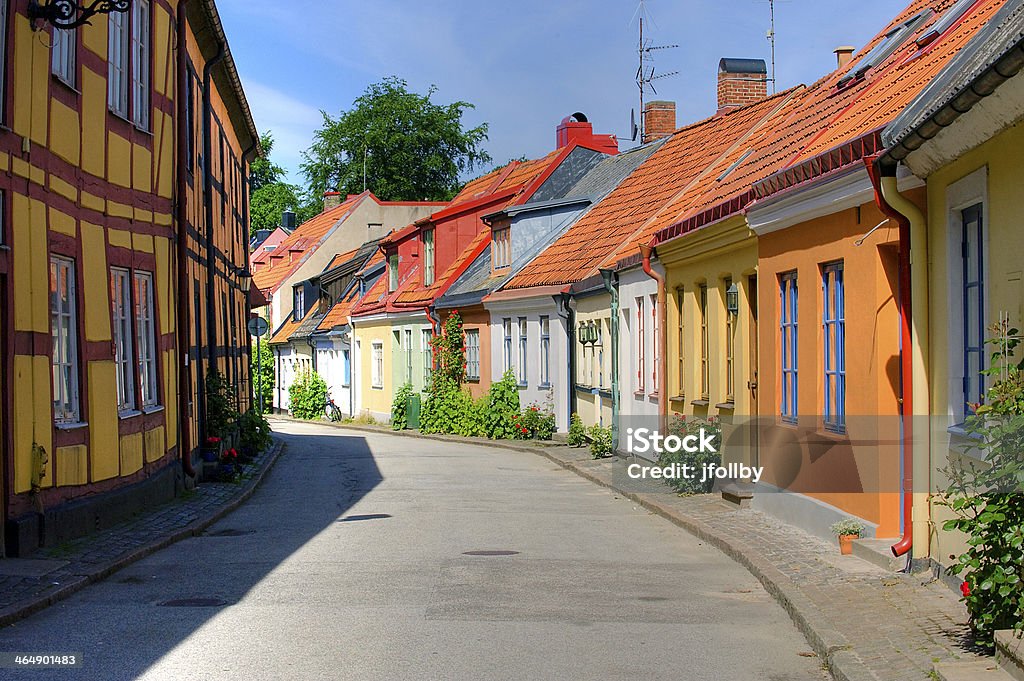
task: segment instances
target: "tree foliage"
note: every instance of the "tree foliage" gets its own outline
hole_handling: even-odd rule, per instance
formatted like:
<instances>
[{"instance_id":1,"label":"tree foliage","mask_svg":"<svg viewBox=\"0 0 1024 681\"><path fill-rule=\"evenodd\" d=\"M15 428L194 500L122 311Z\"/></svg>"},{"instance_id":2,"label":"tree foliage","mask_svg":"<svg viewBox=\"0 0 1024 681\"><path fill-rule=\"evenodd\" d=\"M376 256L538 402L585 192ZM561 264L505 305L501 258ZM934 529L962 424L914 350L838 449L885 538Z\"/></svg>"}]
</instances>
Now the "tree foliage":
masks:
<instances>
[{"instance_id":1,"label":"tree foliage","mask_svg":"<svg viewBox=\"0 0 1024 681\"><path fill-rule=\"evenodd\" d=\"M258 341L258 346L254 345L251 354L253 377L253 385L254 391L258 389L262 393L263 401L261 407L261 413L267 413L273 409L273 393L275 385L275 376L274 355L267 340L263 338Z\"/></svg>"},{"instance_id":2,"label":"tree foliage","mask_svg":"<svg viewBox=\"0 0 1024 681\"><path fill-rule=\"evenodd\" d=\"M298 186L284 182L285 170L271 160L271 153L274 146L274 140L271 132L265 132L261 137L263 155L255 159L250 166L250 228L251 234L260 229L274 230L280 225L283 212L293 210L297 215L297 224L304 222L318 213L321 207L320 203L311 199Z\"/></svg>"},{"instance_id":3,"label":"tree foliage","mask_svg":"<svg viewBox=\"0 0 1024 681\"><path fill-rule=\"evenodd\" d=\"M470 103L458 101L445 105L430 101L437 89L432 85L424 95L409 91L406 81L396 77L389 77L368 87L354 103L353 108L334 117L323 111L323 127L314 134L313 144L303 155L302 171L308 181L310 196L321 196L326 190L354 194L363 191L365 162L365 186L383 200L447 200L454 196L459 186L460 174L492 159L481 147L487 136L487 123L466 130L461 122L464 112L475 107Z\"/></svg>"}]
</instances>

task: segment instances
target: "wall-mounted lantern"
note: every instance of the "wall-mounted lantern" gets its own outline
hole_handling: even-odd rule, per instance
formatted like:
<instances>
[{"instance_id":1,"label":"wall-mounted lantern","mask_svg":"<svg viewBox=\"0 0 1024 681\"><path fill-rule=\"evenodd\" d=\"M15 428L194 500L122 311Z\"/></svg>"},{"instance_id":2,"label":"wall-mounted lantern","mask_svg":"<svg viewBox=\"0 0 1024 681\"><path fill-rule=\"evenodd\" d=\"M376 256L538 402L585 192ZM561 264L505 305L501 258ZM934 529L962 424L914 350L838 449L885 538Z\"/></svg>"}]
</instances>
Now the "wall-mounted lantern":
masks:
<instances>
[{"instance_id":1,"label":"wall-mounted lantern","mask_svg":"<svg viewBox=\"0 0 1024 681\"><path fill-rule=\"evenodd\" d=\"M591 344L596 342L598 338L597 327L591 322L586 323L581 323L579 331L579 339L582 345Z\"/></svg>"},{"instance_id":2,"label":"wall-mounted lantern","mask_svg":"<svg viewBox=\"0 0 1024 681\"><path fill-rule=\"evenodd\" d=\"M733 281L726 291L726 304L727 312L732 315L737 315L739 311L739 293L737 284Z\"/></svg>"},{"instance_id":3,"label":"wall-mounted lantern","mask_svg":"<svg viewBox=\"0 0 1024 681\"><path fill-rule=\"evenodd\" d=\"M28 7L28 16L31 21L33 30L38 30L40 21L44 21L59 29L73 29L89 23L90 18L97 14L108 14L112 12L126 13L130 9L131 0L93 0L87 4L80 4L72 0L30 0Z\"/></svg>"}]
</instances>

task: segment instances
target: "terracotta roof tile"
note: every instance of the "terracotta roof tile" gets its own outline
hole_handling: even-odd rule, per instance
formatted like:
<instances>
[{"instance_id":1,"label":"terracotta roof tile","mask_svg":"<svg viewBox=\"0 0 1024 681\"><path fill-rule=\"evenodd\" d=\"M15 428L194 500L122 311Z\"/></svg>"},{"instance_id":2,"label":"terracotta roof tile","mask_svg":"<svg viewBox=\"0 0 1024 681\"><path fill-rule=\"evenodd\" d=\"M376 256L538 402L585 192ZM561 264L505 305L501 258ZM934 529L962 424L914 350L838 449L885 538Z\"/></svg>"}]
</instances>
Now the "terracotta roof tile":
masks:
<instances>
[{"instance_id":1,"label":"terracotta roof tile","mask_svg":"<svg viewBox=\"0 0 1024 681\"><path fill-rule=\"evenodd\" d=\"M289 315L285 321L269 341L270 344L283 344L288 342L289 337L295 333L304 322L315 314L317 308L312 308L301 321L295 321L293 315Z\"/></svg>"}]
</instances>

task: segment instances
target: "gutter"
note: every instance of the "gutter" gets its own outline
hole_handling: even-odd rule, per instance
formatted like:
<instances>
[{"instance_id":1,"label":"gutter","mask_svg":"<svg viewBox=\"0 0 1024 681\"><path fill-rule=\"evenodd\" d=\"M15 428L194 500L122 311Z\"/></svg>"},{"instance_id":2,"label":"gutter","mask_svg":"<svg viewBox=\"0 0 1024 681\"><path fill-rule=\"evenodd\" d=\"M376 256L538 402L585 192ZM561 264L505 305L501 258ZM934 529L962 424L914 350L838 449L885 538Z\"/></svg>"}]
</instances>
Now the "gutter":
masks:
<instances>
[{"instance_id":1,"label":"gutter","mask_svg":"<svg viewBox=\"0 0 1024 681\"><path fill-rule=\"evenodd\" d=\"M928 453L928 435L923 431L915 436L914 421L915 413L923 411L927 415L928 391L925 358L927 354L926 339L928 324L927 231L925 219L919 208L897 191L896 164L881 163L876 155L864 160L875 191L875 200L881 211L899 224L899 302L901 325L901 368L903 439L902 437L903 499L902 515L903 537L890 548L896 557L909 553L913 547L915 507L917 503L914 492L914 462L919 452L927 461ZM915 405L914 396L920 396L920 403ZM924 506L923 510L925 518L928 510Z\"/></svg>"},{"instance_id":2,"label":"gutter","mask_svg":"<svg viewBox=\"0 0 1024 681\"><path fill-rule=\"evenodd\" d=\"M655 341L657 345L656 369L658 373L657 387L658 393L659 429L663 432L667 432L668 412L667 359L665 354L666 346L666 303L666 286L665 277L654 270L651 265L651 258L654 248L648 244L639 245L642 260L643 271L657 283L658 323L658 335Z\"/></svg>"},{"instance_id":3,"label":"gutter","mask_svg":"<svg viewBox=\"0 0 1024 681\"><path fill-rule=\"evenodd\" d=\"M604 286L610 297L610 307L611 317L610 321L611 343L612 420L611 424L612 438L612 451L617 452L619 447L620 437L620 412L621 408L620 385L619 347L620 341L619 317L620 303L618 274L615 270L601 269Z\"/></svg>"},{"instance_id":4,"label":"gutter","mask_svg":"<svg viewBox=\"0 0 1024 681\"><path fill-rule=\"evenodd\" d=\"M575 312L570 305L571 297L569 293L563 292L553 296L558 316L566 321L567 357L567 417L566 426L568 430L572 415L575 411L576 360L575 351L576 336L575 331Z\"/></svg>"},{"instance_id":5,"label":"gutter","mask_svg":"<svg viewBox=\"0 0 1024 681\"><path fill-rule=\"evenodd\" d=\"M191 381L188 290L186 283L188 279L187 262L187 231L188 217L187 202L188 194L186 172L188 161L184 141L191 132L186 127L187 105L184 94L188 92L187 81L189 77L186 40L187 30L186 7L189 0L180 0L177 9L177 68L178 72L177 101L178 129L177 206L177 275L178 279L177 296L177 332L180 360L178 364L178 396L179 400L178 439L179 455L184 476L194 479L197 475L192 462L191 423Z\"/></svg>"}]
</instances>

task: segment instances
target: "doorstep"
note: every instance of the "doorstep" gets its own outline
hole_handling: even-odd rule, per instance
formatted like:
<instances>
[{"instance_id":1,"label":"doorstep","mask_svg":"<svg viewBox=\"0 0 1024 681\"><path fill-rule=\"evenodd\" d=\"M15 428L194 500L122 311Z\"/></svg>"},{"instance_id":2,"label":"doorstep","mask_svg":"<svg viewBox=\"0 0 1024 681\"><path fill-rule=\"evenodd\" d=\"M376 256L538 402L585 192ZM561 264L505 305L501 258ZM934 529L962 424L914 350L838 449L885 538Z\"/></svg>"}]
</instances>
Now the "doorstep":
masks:
<instances>
[{"instance_id":1,"label":"doorstep","mask_svg":"<svg viewBox=\"0 0 1024 681\"><path fill-rule=\"evenodd\" d=\"M853 541L853 555L889 571L905 571L907 561L906 557L895 557L892 553L890 547L898 540L894 539L880 539L863 538Z\"/></svg>"}]
</instances>

